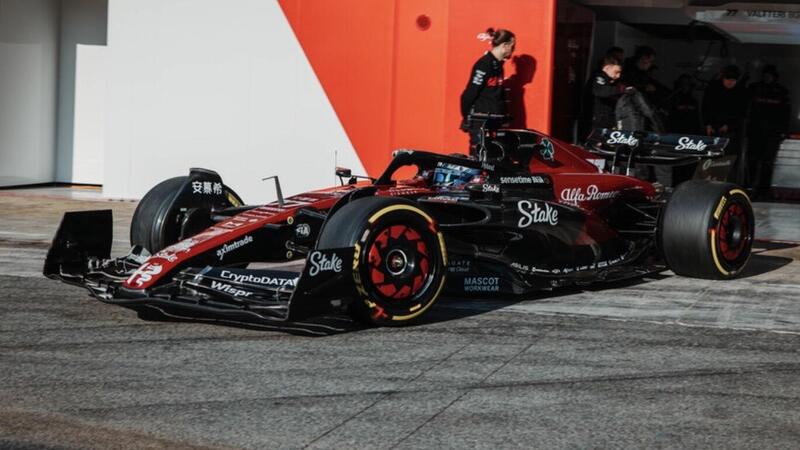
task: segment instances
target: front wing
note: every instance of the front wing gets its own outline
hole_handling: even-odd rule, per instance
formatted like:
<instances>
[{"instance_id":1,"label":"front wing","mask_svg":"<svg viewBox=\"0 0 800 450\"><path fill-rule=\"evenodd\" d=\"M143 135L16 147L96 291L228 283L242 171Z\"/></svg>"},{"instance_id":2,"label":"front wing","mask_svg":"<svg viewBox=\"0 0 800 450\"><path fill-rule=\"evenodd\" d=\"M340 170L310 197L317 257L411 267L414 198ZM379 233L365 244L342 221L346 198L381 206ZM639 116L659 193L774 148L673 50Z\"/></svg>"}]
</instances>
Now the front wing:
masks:
<instances>
[{"instance_id":1,"label":"front wing","mask_svg":"<svg viewBox=\"0 0 800 450\"><path fill-rule=\"evenodd\" d=\"M301 271L208 266L203 264L192 265L192 260L158 284L146 289L133 289L123 285L135 272L140 279L147 254L140 248L134 247L128 255L120 258L110 258L112 235L112 211L66 212L47 256L43 271L45 276L88 289L93 296L103 302L123 306L137 311L144 316L161 315L178 319L207 320L265 326L316 334L325 334L340 331L341 326L308 322L310 318L340 313L347 308L354 288L351 265L343 263L353 261L353 248L311 250Z\"/></svg>"}]
</instances>

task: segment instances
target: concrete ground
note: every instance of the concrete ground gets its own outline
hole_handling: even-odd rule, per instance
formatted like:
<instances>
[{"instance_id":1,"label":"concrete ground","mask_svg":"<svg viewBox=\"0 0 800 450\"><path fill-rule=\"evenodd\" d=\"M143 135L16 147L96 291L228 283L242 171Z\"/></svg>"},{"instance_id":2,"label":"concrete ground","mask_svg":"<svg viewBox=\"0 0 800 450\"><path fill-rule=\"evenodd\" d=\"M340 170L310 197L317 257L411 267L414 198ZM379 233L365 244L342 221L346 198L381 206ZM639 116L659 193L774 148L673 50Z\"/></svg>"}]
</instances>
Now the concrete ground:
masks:
<instances>
[{"instance_id":1,"label":"concrete ground","mask_svg":"<svg viewBox=\"0 0 800 450\"><path fill-rule=\"evenodd\" d=\"M94 301L82 290L45 279L39 274L46 250L64 210L112 208L115 215L115 253L127 251L127 229L135 203L102 200L94 191L50 190L0 191L0 426L0 448L34 449L93 448L610 448L797 448L800 432L800 248L800 205L757 204L759 238L785 242L759 243L745 276L729 283L679 278L668 272L647 280L587 290L568 290L506 301L442 299L424 324L412 327L359 330L321 338L194 323L144 322L131 311Z\"/></svg>"}]
</instances>

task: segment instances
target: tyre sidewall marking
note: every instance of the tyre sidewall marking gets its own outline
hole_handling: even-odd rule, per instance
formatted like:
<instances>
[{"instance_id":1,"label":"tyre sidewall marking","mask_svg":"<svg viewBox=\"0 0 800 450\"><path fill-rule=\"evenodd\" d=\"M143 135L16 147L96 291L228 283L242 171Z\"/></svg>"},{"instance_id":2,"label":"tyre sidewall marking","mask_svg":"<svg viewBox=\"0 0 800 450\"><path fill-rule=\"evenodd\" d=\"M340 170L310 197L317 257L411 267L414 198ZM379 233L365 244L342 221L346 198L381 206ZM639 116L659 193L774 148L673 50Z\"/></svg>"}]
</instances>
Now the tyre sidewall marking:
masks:
<instances>
[{"instance_id":1,"label":"tyre sidewall marking","mask_svg":"<svg viewBox=\"0 0 800 450\"><path fill-rule=\"evenodd\" d=\"M368 219L368 223L371 225L381 217L386 214L393 211L400 210L407 210L420 215L425 218L428 223L432 225L434 222L432 218L426 213L420 209L412 205L400 204L396 204L384 208L380 210L374 214Z\"/></svg>"},{"instance_id":2,"label":"tyre sidewall marking","mask_svg":"<svg viewBox=\"0 0 800 450\"><path fill-rule=\"evenodd\" d=\"M727 277L734 276L744 268L749 261L751 254L749 250L747 256L738 269L730 270L724 269L730 264L723 264L719 257L717 250L718 245L717 232L717 228L719 225L719 219L724 208L733 197L738 194L744 198L749 210L752 211L750 199L744 191L740 189L732 189L723 195L718 204L715 210L712 226L709 231L711 252L712 258L715 265L721 274ZM752 236L749 229L755 224L750 223L747 230L749 239L749 245L752 245ZM748 215L748 219L752 222L755 218Z\"/></svg>"}]
</instances>

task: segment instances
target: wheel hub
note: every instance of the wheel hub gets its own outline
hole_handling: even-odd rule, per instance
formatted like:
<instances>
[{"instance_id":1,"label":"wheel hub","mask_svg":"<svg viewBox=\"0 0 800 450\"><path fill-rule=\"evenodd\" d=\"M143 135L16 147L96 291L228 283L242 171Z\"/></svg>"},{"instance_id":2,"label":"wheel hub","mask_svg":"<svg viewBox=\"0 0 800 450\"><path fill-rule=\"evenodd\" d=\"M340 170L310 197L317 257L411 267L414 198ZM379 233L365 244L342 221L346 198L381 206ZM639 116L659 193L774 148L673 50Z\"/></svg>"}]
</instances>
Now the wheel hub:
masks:
<instances>
[{"instance_id":1,"label":"wheel hub","mask_svg":"<svg viewBox=\"0 0 800 450\"><path fill-rule=\"evenodd\" d=\"M405 270L408 264L408 260L406 255L403 251L398 249L393 249L387 256L387 269L389 273L395 276L402 274Z\"/></svg>"},{"instance_id":2,"label":"wheel hub","mask_svg":"<svg viewBox=\"0 0 800 450\"><path fill-rule=\"evenodd\" d=\"M369 279L378 293L386 298L397 300L402 300L411 298L424 290L431 278L430 261L428 246L420 233L414 227L403 224L393 224L376 232L376 236L368 251L370 267L369 272Z\"/></svg>"},{"instance_id":3,"label":"wheel hub","mask_svg":"<svg viewBox=\"0 0 800 450\"><path fill-rule=\"evenodd\" d=\"M719 243L723 258L728 261L734 261L741 256L750 237L748 230L749 225L747 216L744 209L739 204L733 204L723 213L719 229Z\"/></svg>"}]
</instances>

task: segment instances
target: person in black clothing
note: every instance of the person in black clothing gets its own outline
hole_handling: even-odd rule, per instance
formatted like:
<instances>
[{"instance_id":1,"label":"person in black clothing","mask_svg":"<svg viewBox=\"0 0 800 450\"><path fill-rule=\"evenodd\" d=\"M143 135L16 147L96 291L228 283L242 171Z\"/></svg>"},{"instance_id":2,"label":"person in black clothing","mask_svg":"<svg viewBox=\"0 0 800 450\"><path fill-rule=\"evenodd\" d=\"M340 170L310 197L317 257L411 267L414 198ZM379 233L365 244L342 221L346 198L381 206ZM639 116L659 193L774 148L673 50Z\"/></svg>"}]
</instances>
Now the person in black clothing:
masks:
<instances>
[{"instance_id":1,"label":"person in black clothing","mask_svg":"<svg viewBox=\"0 0 800 450\"><path fill-rule=\"evenodd\" d=\"M758 195L767 196L770 188L773 164L781 142L788 131L791 113L788 90L778 82L778 72L774 65L766 65L762 70L762 76L761 81L749 85L750 97L747 163L750 187L757 190Z\"/></svg>"},{"instance_id":2,"label":"person in black clothing","mask_svg":"<svg viewBox=\"0 0 800 450\"><path fill-rule=\"evenodd\" d=\"M513 54L516 42L514 34L510 31L502 29L496 30L490 29L486 32L492 36L492 49L484 54L474 65L470 73L470 77L460 99L462 119L461 129L470 134L470 154L475 156L480 137L480 128L475 124L471 124L468 119L469 113L507 114L507 107L504 86L503 88L504 77L503 62Z\"/></svg>"},{"instance_id":3,"label":"person in black clothing","mask_svg":"<svg viewBox=\"0 0 800 450\"><path fill-rule=\"evenodd\" d=\"M700 115L699 103L693 94L695 85L692 76L688 74L681 74L675 82L675 89L668 102L668 125L667 129L669 133L696 135L702 134L702 125ZM672 184L675 186L692 178L697 166L697 162L673 167L672 174Z\"/></svg>"},{"instance_id":4,"label":"person in black clothing","mask_svg":"<svg viewBox=\"0 0 800 450\"><path fill-rule=\"evenodd\" d=\"M647 101L644 95L635 88L629 86L624 88L623 94L618 99L615 107L616 125L617 129L633 131L653 131L657 133L662 133L665 131L661 119L657 113Z\"/></svg>"},{"instance_id":5,"label":"person in black clothing","mask_svg":"<svg viewBox=\"0 0 800 450\"><path fill-rule=\"evenodd\" d=\"M581 92L580 109L580 116L578 126L578 136L584 137L589 135L593 127L593 119L594 113L593 109L595 98L593 91L595 81L605 65L604 62L609 58L615 59L621 68L621 62L624 58L624 49L615 46L609 48L605 53L603 57L596 62L595 67L589 75L585 83Z\"/></svg>"},{"instance_id":6,"label":"person in black clothing","mask_svg":"<svg viewBox=\"0 0 800 450\"><path fill-rule=\"evenodd\" d=\"M631 86L643 93L647 101L654 105L656 104L653 97L658 89L658 83L653 80L651 70L655 63L656 54L655 50L648 46L637 46L633 57L629 58L625 61L623 72L622 81L626 86Z\"/></svg>"},{"instance_id":7,"label":"person in black clothing","mask_svg":"<svg viewBox=\"0 0 800 450\"><path fill-rule=\"evenodd\" d=\"M737 155L737 161L728 179L741 184L741 170L743 166L741 159L741 145L744 121L748 103L747 90L738 82L740 74L738 67L731 65L722 69L720 79L713 81L708 85L703 99L702 108L703 121L705 126L705 134L730 138L730 142L725 149L725 155Z\"/></svg>"},{"instance_id":8,"label":"person in black clothing","mask_svg":"<svg viewBox=\"0 0 800 450\"><path fill-rule=\"evenodd\" d=\"M616 127L615 109L617 101L622 94L622 86L617 82L621 74L621 67L618 60L610 56L606 56L603 60L601 68L593 73L590 78L591 86L591 93L593 97L592 120L591 124L593 128L612 128Z\"/></svg>"},{"instance_id":9,"label":"person in black clothing","mask_svg":"<svg viewBox=\"0 0 800 450\"><path fill-rule=\"evenodd\" d=\"M622 94L617 101L615 108L616 128L621 130L634 131L653 131L657 133L664 133L664 128L662 122L656 111L651 106L641 91L632 86L625 86ZM657 181L666 186L672 185L672 172L671 167L644 165L637 166L633 175L639 178L651 181Z\"/></svg>"},{"instance_id":10,"label":"person in black clothing","mask_svg":"<svg viewBox=\"0 0 800 450\"><path fill-rule=\"evenodd\" d=\"M669 111L668 131L671 133L678 133L696 135L701 134L702 130L700 117L699 104L693 93L695 85L692 76L688 74L682 74L675 82L675 90L669 100L668 113Z\"/></svg>"}]
</instances>

